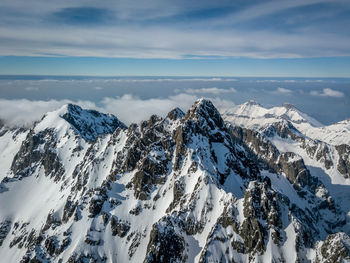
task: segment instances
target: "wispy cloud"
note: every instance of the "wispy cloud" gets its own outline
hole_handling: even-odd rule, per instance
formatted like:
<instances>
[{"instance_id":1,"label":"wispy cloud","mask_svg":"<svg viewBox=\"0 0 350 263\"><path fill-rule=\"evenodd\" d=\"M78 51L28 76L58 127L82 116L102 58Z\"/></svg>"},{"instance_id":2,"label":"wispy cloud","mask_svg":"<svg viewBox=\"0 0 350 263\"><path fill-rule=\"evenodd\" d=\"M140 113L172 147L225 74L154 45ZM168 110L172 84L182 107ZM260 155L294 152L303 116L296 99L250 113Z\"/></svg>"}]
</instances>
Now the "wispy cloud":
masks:
<instances>
[{"instance_id":1,"label":"wispy cloud","mask_svg":"<svg viewBox=\"0 0 350 263\"><path fill-rule=\"evenodd\" d=\"M25 87L24 90L29 91L37 91L40 89L37 87Z\"/></svg>"},{"instance_id":2,"label":"wispy cloud","mask_svg":"<svg viewBox=\"0 0 350 263\"><path fill-rule=\"evenodd\" d=\"M310 83L310 82L313 83L314 82L319 83L324 82L324 80L316 79L308 79L306 80L305 81L305 82Z\"/></svg>"},{"instance_id":3,"label":"wispy cloud","mask_svg":"<svg viewBox=\"0 0 350 263\"><path fill-rule=\"evenodd\" d=\"M339 91L328 88L324 88L322 92L318 91L311 91L310 94L314 96L333 97L338 98L342 98L346 95L344 93Z\"/></svg>"},{"instance_id":4,"label":"wispy cloud","mask_svg":"<svg viewBox=\"0 0 350 263\"><path fill-rule=\"evenodd\" d=\"M228 89L222 88L213 87L211 88L205 88L189 89L185 89L186 94L187 93L196 94L214 94L219 95L217 94L234 93L238 91L234 88L226 88Z\"/></svg>"},{"instance_id":5,"label":"wispy cloud","mask_svg":"<svg viewBox=\"0 0 350 263\"><path fill-rule=\"evenodd\" d=\"M281 94L292 94L292 90L280 87L279 87L274 91L273 91L274 93Z\"/></svg>"},{"instance_id":6,"label":"wispy cloud","mask_svg":"<svg viewBox=\"0 0 350 263\"><path fill-rule=\"evenodd\" d=\"M261 83L277 83L281 82L281 80L273 79L259 79L254 82Z\"/></svg>"},{"instance_id":7,"label":"wispy cloud","mask_svg":"<svg viewBox=\"0 0 350 263\"><path fill-rule=\"evenodd\" d=\"M92 80L95 82L106 82L104 83L113 82L124 82L129 83L127 82L134 83L140 83L147 82L145 83L152 82L186 82L233 82L237 81L237 79L231 78L208 77L207 78L189 77L187 78L118 78L100 79Z\"/></svg>"},{"instance_id":8,"label":"wispy cloud","mask_svg":"<svg viewBox=\"0 0 350 263\"><path fill-rule=\"evenodd\" d=\"M186 58L187 54L198 56L208 56L231 57L240 56L262 58L293 58L323 56L333 56L350 55L350 47L345 44L350 42L350 37L345 35L338 36L320 33L312 35L300 33L296 34L289 33L285 34L272 31L261 31L253 30L244 32L236 30L211 32L200 29L190 32L172 28L156 27L148 27L144 28L127 26L122 27L86 28L62 28L58 27L52 28L29 28L25 26L15 28L0 28L0 55L48 56L46 54L56 54L66 56L125 57L138 58L170 58L175 59ZM338 41L334 42L335 37Z\"/></svg>"},{"instance_id":9,"label":"wispy cloud","mask_svg":"<svg viewBox=\"0 0 350 263\"><path fill-rule=\"evenodd\" d=\"M65 1L21 0L12 1L4 0L0 12L0 55L37 56L78 56L101 57L162 58L193 58L206 56L272 58L289 58L350 55L350 36L342 31L340 26L349 22L349 18L338 13L349 11L350 7L344 0L336 0L331 3L327 0L293 1L243 1L238 4L234 1L172 1L168 0L136 1L87 1L69 2ZM328 17L306 24L288 22L286 17L291 21L303 21L310 13L305 6L317 13L327 13ZM218 10L226 10L225 14L215 15ZM280 16L280 12L287 12L287 16ZM259 19L264 19L263 28ZM328 26L321 26L324 22Z\"/></svg>"},{"instance_id":10,"label":"wispy cloud","mask_svg":"<svg viewBox=\"0 0 350 263\"><path fill-rule=\"evenodd\" d=\"M282 11L293 8L298 8L315 4L324 3L329 1L325 0L313 0L305 1L301 0L287 1L280 1L266 1L246 8L237 12L234 12L216 22L218 23L227 24L228 22L235 23L240 23L246 21L252 20L263 17L282 12Z\"/></svg>"}]
</instances>

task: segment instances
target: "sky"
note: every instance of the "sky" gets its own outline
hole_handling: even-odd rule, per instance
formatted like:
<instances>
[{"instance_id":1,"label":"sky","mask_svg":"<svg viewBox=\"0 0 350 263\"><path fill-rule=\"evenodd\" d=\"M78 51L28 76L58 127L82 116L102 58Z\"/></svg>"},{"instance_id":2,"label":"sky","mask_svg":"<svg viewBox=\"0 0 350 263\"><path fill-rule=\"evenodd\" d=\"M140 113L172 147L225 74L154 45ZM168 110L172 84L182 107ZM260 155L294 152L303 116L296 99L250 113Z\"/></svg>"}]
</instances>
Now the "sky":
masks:
<instances>
[{"instance_id":1,"label":"sky","mask_svg":"<svg viewBox=\"0 0 350 263\"><path fill-rule=\"evenodd\" d=\"M174 107L179 107L186 111L198 97L210 98L219 109L223 110L253 99L266 107L280 106L285 102L292 103L301 110L325 124L329 124L350 118L350 0L344 0L194 0L69 0L1 0L0 7L0 119L11 125L29 125L40 118L45 112L56 109L66 103L75 103L84 107L114 114L127 124L147 119L151 114L164 115Z\"/></svg>"},{"instance_id":2,"label":"sky","mask_svg":"<svg viewBox=\"0 0 350 263\"><path fill-rule=\"evenodd\" d=\"M254 0L249 1L239 0L180 0L176 1L166 0L133 1L123 0L77 0L73 1L43 0L2 0L0 11L0 75L77 75L100 76L188 76L315 77L350 77L350 2L346 0L272 0L268 1Z\"/></svg>"}]
</instances>

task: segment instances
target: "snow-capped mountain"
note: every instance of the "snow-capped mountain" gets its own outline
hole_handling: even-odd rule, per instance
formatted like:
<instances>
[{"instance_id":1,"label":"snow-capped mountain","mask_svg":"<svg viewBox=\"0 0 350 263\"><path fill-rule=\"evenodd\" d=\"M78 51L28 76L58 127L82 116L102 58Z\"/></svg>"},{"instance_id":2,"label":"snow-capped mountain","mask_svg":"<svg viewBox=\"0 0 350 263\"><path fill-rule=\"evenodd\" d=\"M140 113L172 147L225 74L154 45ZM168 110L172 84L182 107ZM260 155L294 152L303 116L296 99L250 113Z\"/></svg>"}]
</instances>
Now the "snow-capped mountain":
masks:
<instances>
[{"instance_id":1,"label":"snow-capped mountain","mask_svg":"<svg viewBox=\"0 0 350 263\"><path fill-rule=\"evenodd\" d=\"M255 101L250 101L228 110L222 113L225 120L239 126L256 130L263 129L271 124L276 123L282 120L285 120L289 122L303 134L315 140L320 140L332 145L337 145L345 143L350 145L350 119L332 125L326 126L299 110L293 105L286 103L279 107L274 107L269 109L265 108Z\"/></svg>"},{"instance_id":2,"label":"snow-capped mountain","mask_svg":"<svg viewBox=\"0 0 350 263\"><path fill-rule=\"evenodd\" d=\"M255 102L248 102L221 115L209 100L200 99L185 113L178 109L171 110L165 118L153 115L149 120L127 127L114 116L83 109L74 105L68 105L47 114L29 129L12 129L0 125L0 253L2 262L345 262L350 260L350 141L348 120L329 126L324 126L291 105L266 110Z\"/></svg>"}]
</instances>

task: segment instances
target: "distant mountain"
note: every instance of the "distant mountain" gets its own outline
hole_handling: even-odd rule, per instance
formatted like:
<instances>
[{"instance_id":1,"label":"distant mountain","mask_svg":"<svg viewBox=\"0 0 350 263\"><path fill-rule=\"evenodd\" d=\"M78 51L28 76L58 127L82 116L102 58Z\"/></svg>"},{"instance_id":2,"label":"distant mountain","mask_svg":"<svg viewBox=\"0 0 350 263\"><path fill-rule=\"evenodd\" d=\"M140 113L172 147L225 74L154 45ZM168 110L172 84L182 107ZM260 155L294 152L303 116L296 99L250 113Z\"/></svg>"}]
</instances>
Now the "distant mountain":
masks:
<instances>
[{"instance_id":1,"label":"distant mountain","mask_svg":"<svg viewBox=\"0 0 350 263\"><path fill-rule=\"evenodd\" d=\"M185 113L176 107L164 118L154 115L149 120L127 127L114 116L88 110L69 104L55 111L47 113L41 120L28 129L10 129L0 125L0 253L2 262L345 262L350 261L350 148L349 120L326 127L289 104L269 109L251 101L220 114L209 100L200 99Z\"/></svg>"},{"instance_id":2,"label":"distant mountain","mask_svg":"<svg viewBox=\"0 0 350 263\"><path fill-rule=\"evenodd\" d=\"M280 107L274 107L269 109L265 108L256 102L254 101L250 101L238 106L237 106L222 113L224 119L229 122L234 123L234 125L241 126L249 129L260 130L270 125L284 120L290 123L302 133L307 136L315 140L319 140L334 145L338 145L343 143L350 144L350 119L332 125L326 126L309 116L292 105L287 103L284 104Z\"/></svg>"}]
</instances>

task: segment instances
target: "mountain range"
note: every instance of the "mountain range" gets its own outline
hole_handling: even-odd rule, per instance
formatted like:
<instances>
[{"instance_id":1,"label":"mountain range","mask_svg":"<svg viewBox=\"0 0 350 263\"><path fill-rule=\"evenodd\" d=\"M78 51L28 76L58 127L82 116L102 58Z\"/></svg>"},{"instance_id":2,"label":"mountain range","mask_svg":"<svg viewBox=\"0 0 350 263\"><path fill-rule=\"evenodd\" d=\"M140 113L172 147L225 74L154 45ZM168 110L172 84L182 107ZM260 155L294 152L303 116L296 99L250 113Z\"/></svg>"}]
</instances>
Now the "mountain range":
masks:
<instances>
[{"instance_id":1,"label":"mountain range","mask_svg":"<svg viewBox=\"0 0 350 263\"><path fill-rule=\"evenodd\" d=\"M2 262L325 262L350 262L350 119L326 126L289 104L267 109L253 100L220 113L209 100L199 98L186 113L176 107L163 118L155 115L145 121L127 126L112 115L84 109L76 105L68 104L44 116L29 128L8 127L0 121L0 254Z\"/></svg>"}]
</instances>

